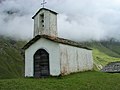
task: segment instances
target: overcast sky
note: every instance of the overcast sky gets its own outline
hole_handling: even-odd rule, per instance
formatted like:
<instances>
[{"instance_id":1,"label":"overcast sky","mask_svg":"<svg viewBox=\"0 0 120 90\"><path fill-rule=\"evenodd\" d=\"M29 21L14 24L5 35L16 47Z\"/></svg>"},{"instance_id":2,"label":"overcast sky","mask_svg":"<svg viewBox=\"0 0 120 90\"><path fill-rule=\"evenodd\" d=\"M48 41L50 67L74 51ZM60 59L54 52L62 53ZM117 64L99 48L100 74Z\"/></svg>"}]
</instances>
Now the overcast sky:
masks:
<instances>
[{"instance_id":1,"label":"overcast sky","mask_svg":"<svg viewBox=\"0 0 120 90\"><path fill-rule=\"evenodd\" d=\"M110 38L115 38L119 40L120 38L120 0L46 0L47 2L48 3L44 6L47 8L54 10L59 13L58 18L58 32L60 37L62 37L70 39L79 41L94 40L102 40ZM37 11L37 10L41 8L41 4L42 0L0 0L0 34L3 35L21 39L25 39L32 38L33 34L33 22L32 17ZM8 12L11 10L12 10L12 12Z\"/></svg>"}]
</instances>

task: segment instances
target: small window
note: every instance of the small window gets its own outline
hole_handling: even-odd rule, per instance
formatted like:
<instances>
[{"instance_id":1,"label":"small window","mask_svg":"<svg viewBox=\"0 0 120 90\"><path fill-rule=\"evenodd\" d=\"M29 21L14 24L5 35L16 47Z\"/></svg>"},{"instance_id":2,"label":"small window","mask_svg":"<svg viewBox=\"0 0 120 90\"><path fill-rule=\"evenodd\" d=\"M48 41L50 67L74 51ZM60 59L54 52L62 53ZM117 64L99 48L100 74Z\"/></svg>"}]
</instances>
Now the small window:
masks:
<instances>
[{"instance_id":1,"label":"small window","mask_svg":"<svg viewBox=\"0 0 120 90\"><path fill-rule=\"evenodd\" d=\"M43 28L44 26L44 14L40 14L40 19L42 26Z\"/></svg>"},{"instance_id":2,"label":"small window","mask_svg":"<svg viewBox=\"0 0 120 90\"><path fill-rule=\"evenodd\" d=\"M44 23L44 20L42 18L41 22Z\"/></svg>"},{"instance_id":3,"label":"small window","mask_svg":"<svg viewBox=\"0 0 120 90\"><path fill-rule=\"evenodd\" d=\"M40 18L44 18L44 14L39 15L42 17Z\"/></svg>"}]
</instances>

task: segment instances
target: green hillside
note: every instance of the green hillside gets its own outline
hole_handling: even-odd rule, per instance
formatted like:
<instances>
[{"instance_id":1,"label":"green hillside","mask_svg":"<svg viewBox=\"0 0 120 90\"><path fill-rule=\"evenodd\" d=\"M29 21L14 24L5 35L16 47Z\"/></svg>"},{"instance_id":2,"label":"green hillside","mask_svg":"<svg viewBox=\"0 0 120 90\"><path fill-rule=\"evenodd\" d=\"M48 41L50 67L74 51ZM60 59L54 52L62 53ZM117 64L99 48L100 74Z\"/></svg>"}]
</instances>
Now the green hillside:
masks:
<instances>
[{"instance_id":1,"label":"green hillside","mask_svg":"<svg viewBox=\"0 0 120 90\"><path fill-rule=\"evenodd\" d=\"M112 41L104 41L98 42L94 41L92 42L84 42L83 45L85 45L93 49L93 54L94 64L94 68L95 70L99 70L104 66L110 62L120 61L120 42Z\"/></svg>"},{"instance_id":2,"label":"green hillside","mask_svg":"<svg viewBox=\"0 0 120 90\"><path fill-rule=\"evenodd\" d=\"M1 36L0 39L0 78L14 78L21 77L23 73L23 58L21 54L21 47L23 46L24 42L20 41L17 41L7 38Z\"/></svg>"},{"instance_id":3,"label":"green hillside","mask_svg":"<svg viewBox=\"0 0 120 90\"><path fill-rule=\"evenodd\" d=\"M112 41L113 42L109 41L103 41L99 42L93 41L92 42L88 42L82 43L85 45L93 49L96 49L105 54L112 57L119 58L120 58L120 42Z\"/></svg>"}]
</instances>

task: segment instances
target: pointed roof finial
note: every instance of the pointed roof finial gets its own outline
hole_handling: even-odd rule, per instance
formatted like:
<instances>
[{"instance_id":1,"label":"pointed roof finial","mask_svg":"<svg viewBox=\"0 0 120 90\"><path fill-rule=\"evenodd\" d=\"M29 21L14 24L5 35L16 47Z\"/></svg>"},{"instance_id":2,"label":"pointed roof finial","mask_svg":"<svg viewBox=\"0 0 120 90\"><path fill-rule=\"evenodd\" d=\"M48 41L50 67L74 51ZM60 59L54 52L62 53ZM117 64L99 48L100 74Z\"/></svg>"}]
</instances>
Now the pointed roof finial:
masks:
<instances>
[{"instance_id":1,"label":"pointed roof finial","mask_svg":"<svg viewBox=\"0 0 120 90\"><path fill-rule=\"evenodd\" d=\"M43 1L41 4L43 7L44 9L44 7L47 2L44 0Z\"/></svg>"}]
</instances>

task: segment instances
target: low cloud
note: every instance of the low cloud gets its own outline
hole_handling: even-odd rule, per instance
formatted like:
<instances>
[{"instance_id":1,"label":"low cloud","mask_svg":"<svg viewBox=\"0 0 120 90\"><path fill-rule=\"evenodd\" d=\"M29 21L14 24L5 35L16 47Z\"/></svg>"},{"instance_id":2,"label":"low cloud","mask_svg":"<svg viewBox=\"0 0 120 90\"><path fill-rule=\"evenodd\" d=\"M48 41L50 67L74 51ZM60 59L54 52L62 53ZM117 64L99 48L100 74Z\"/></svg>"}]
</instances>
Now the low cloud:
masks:
<instances>
[{"instance_id":1,"label":"low cloud","mask_svg":"<svg viewBox=\"0 0 120 90\"><path fill-rule=\"evenodd\" d=\"M78 41L98 40L102 40L111 38L120 39L120 1L118 0L49 0L51 1L47 0L47 4L46 7L56 11L59 13L58 18L58 28L59 36L61 37L70 39ZM33 32L33 21L31 18L35 13L41 6L41 1L39 0L0 0L0 34L3 35L13 37L19 39L28 39L32 38Z\"/></svg>"}]
</instances>

